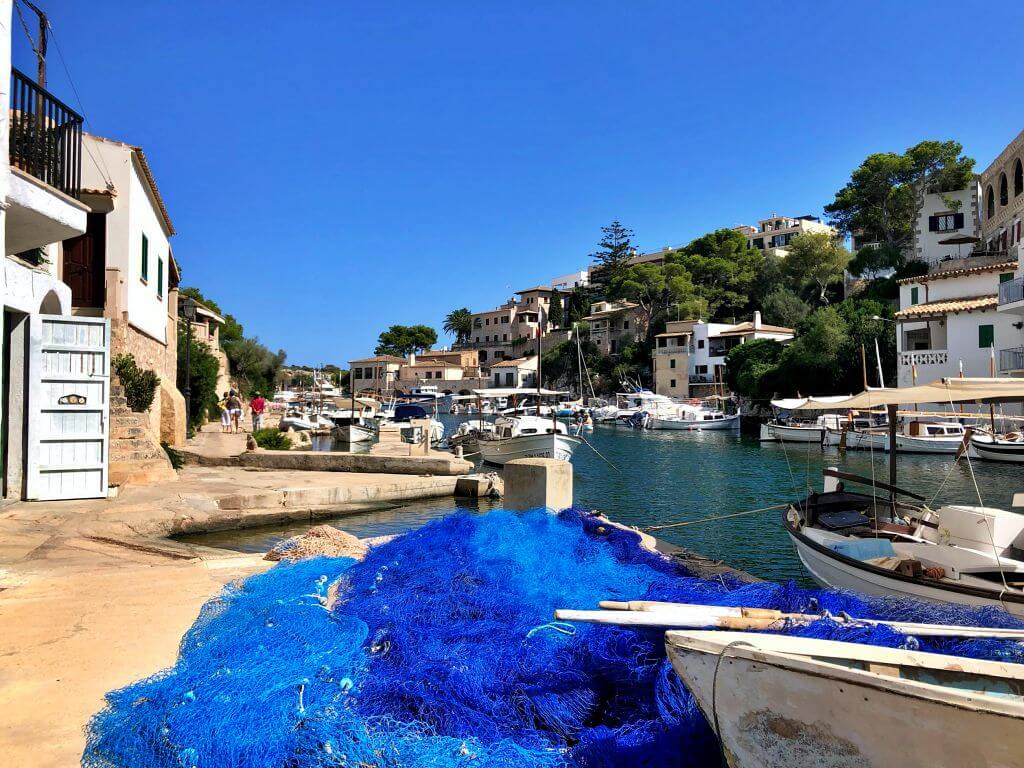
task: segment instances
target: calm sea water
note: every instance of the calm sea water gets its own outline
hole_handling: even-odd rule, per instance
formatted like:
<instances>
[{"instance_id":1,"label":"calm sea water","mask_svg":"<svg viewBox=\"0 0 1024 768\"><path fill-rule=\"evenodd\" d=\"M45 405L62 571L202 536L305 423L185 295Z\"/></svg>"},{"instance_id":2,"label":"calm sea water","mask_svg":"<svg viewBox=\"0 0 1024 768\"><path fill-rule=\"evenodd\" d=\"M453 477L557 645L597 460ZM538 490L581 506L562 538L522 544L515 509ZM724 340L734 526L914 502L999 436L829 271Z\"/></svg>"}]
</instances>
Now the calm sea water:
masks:
<instances>
[{"instance_id":1,"label":"calm sea water","mask_svg":"<svg viewBox=\"0 0 1024 768\"><path fill-rule=\"evenodd\" d=\"M727 432L686 433L661 431L638 432L620 426L597 426L574 456L576 504L600 510L617 521L642 527L721 516L785 502L822 487L822 468L832 465L849 472L886 479L888 472L887 455L858 451L845 453L812 445L763 444L751 437ZM688 548L764 578L810 583L780 525L780 512L776 510L653 532L660 538ZM966 460L954 465L950 456L899 455L899 486L930 498L938 492L937 502L979 502ZM399 533L451 512L457 502L443 498L350 515L336 521L338 526L360 537ZM1009 508L1014 493L1024 491L1024 474L1018 466L972 462L985 505ZM303 532L309 525L302 525L190 537L198 543L261 552L281 538ZM490 509L490 502L458 502L464 508L477 511ZM466 418L446 415L441 417L449 431Z\"/></svg>"}]
</instances>

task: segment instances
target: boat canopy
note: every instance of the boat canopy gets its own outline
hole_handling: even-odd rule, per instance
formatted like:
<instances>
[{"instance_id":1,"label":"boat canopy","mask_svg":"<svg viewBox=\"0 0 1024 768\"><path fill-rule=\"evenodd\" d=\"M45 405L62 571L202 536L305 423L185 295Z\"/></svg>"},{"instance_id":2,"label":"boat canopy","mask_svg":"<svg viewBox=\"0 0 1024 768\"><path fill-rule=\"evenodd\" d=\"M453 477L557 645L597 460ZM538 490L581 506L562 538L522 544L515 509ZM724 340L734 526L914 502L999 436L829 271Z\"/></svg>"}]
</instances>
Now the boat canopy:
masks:
<instances>
[{"instance_id":1,"label":"boat canopy","mask_svg":"<svg viewBox=\"0 0 1024 768\"><path fill-rule=\"evenodd\" d=\"M842 403L850 399L852 395L841 395L837 396L829 396L798 398L789 398L774 400L771 401L771 405L782 410L796 410L801 409L808 410L812 409L819 410L838 408L844 407Z\"/></svg>"},{"instance_id":2,"label":"boat canopy","mask_svg":"<svg viewBox=\"0 0 1024 768\"><path fill-rule=\"evenodd\" d=\"M481 398L503 397L525 395L557 396L571 394L566 391L562 391L532 388L491 388L483 389L473 390L475 396Z\"/></svg>"},{"instance_id":3,"label":"boat canopy","mask_svg":"<svg viewBox=\"0 0 1024 768\"><path fill-rule=\"evenodd\" d=\"M971 403L1024 402L1024 378L957 378L949 377L927 384L903 388L869 388L860 394L847 397L825 397L772 401L773 405L793 410L820 410L824 408L851 410L866 410L882 406L908 404L945 403ZM782 406L777 403L800 403L795 405Z\"/></svg>"}]
</instances>

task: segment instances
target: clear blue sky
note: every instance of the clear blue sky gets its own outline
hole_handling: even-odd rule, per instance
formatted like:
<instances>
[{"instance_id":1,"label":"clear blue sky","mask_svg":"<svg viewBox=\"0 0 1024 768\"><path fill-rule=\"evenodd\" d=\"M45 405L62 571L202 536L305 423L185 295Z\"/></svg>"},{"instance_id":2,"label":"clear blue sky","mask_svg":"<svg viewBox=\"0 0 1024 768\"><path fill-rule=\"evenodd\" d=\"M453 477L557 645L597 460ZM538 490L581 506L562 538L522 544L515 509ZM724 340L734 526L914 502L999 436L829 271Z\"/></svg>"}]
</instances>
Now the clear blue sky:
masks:
<instances>
[{"instance_id":1,"label":"clear blue sky","mask_svg":"<svg viewBox=\"0 0 1024 768\"><path fill-rule=\"evenodd\" d=\"M493 2L158 2L84 3L77 0L44 0L92 131L144 146L179 234L172 241L187 285L198 285L271 348L285 348L294 363L343 362L371 351L378 333L390 323L428 323L439 329L450 308L492 309L512 292L586 265L604 224L617 217L633 229L641 249L680 244L716 227L750 223L769 214L817 214L868 152L903 149L924 138L956 138L983 168L1023 127L1019 41L1024 3L867 3ZM76 105L55 48L51 45L49 86ZM15 17L15 63L34 72L22 30Z\"/></svg>"}]
</instances>

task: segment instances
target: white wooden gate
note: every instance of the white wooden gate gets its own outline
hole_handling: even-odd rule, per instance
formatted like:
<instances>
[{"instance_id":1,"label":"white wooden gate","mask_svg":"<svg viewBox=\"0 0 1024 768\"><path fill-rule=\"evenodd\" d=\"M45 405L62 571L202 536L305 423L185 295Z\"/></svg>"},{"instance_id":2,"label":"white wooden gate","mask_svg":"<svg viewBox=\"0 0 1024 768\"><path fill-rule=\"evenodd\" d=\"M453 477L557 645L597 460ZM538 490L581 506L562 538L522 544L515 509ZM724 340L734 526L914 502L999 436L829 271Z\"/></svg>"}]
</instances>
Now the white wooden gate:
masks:
<instances>
[{"instance_id":1,"label":"white wooden gate","mask_svg":"<svg viewBox=\"0 0 1024 768\"><path fill-rule=\"evenodd\" d=\"M27 454L26 497L37 500L103 498L107 496L109 429L109 367L110 321L100 318L32 314L30 318Z\"/></svg>"}]
</instances>

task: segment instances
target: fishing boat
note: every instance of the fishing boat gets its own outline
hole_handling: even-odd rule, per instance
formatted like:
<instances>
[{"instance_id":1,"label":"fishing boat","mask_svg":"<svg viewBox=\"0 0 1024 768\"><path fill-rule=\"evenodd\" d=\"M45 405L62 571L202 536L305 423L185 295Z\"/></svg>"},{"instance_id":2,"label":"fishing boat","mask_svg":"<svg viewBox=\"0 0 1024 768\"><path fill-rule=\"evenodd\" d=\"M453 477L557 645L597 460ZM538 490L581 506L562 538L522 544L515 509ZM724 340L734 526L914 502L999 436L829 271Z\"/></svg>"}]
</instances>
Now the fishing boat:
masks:
<instances>
[{"instance_id":1,"label":"fishing boat","mask_svg":"<svg viewBox=\"0 0 1024 768\"><path fill-rule=\"evenodd\" d=\"M685 404L679 404L677 415L652 415L649 419L647 425L649 429L691 431L724 430L739 429L741 416L739 413L727 414L721 410L703 403L699 405Z\"/></svg>"},{"instance_id":2,"label":"fishing boat","mask_svg":"<svg viewBox=\"0 0 1024 768\"><path fill-rule=\"evenodd\" d=\"M279 423L279 431L286 431L290 429L297 431L322 430L333 429L334 423L326 414L313 407L293 407L288 408L282 416Z\"/></svg>"},{"instance_id":3,"label":"fishing boat","mask_svg":"<svg viewBox=\"0 0 1024 768\"><path fill-rule=\"evenodd\" d=\"M989 461L1024 464L1024 435L1020 432L1015 432L1004 434L997 434L973 432L970 439L970 450L973 457Z\"/></svg>"},{"instance_id":4,"label":"fishing boat","mask_svg":"<svg viewBox=\"0 0 1024 768\"><path fill-rule=\"evenodd\" d=\"M933 453L954 454L963 446L966 433L964 425L958 422L921 419L913 419L902 422L896 436L896 450L900 453ZM875 426L865 425L866 420L855 419L852 426L826 427L822 445L858 449L887 451L889 446L889 431L887 425Z\"/></svg>"},{"instance_id":5,"label":"fishing boat","mask_svg":"<svg viewBox=\"0 0 1024 768\"><path fill-rule=\"evenodd\" d=\"M332 423L331 433L335 440L344 443L358 443L371 441L377 434L376 414L373 405L375 401L356 398L349 409L337 409L323 413Z\"/></svg>"},{"instance_id":6,"label":"fishing boat","mask_svg":"<svg viewBox=\"0 0 1024 768\"><path fill-rule=\"evenodd\" d=\"M762 425L760 429L760 440L764 442L809 443L821 443L826 428L819 419L811 420L789 419L776 418Z\"/></svg>"},{"instance_id":7,"label":"fishing boat","mask_svg":"<svg viewBox=\"0 0 1024 768\"><path fill-rule=\"evenodd\" d=\"M666 650L675 672L690 691L718 737L730 768L787 768L809 764L850 768L862 766L927 766L931 768L1020 765L1024 748L1024 665L1005 663L836 641L747 632L667 631Z\"/></svg>"},{"instance_id":8,"label":"fishing boat","mask_svg":"<svg viewBox=\"0 0 1024 768\"><path fill-rule=\"evenodd\" d=\"M483 461L500 466L514 459L527 458L551 458L570 461L574 451L582 442L581 438L570 435L565 424L554 419L525 415L521 416L503 416L496 419L493 432L482 432L477 434L478 450Z\"/></svg>"}]
</instances>

